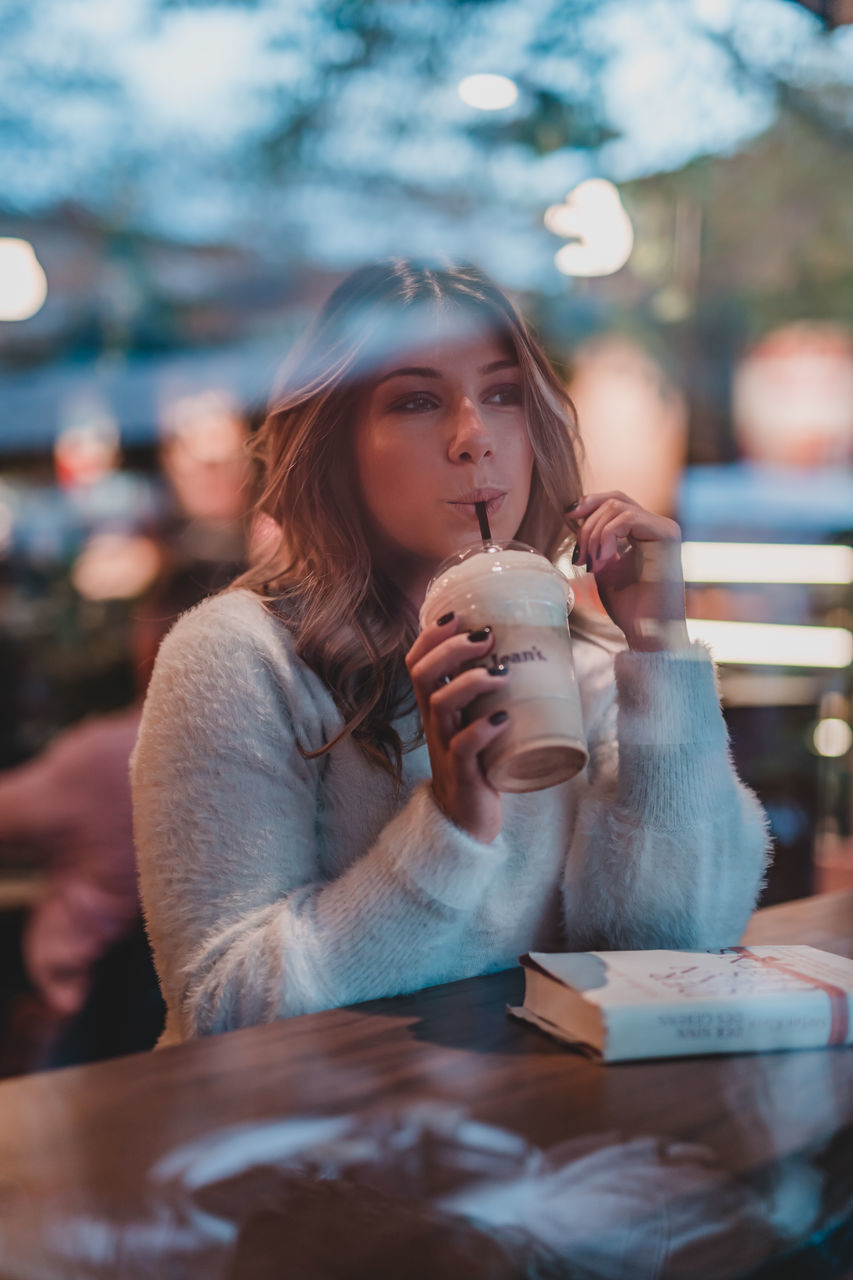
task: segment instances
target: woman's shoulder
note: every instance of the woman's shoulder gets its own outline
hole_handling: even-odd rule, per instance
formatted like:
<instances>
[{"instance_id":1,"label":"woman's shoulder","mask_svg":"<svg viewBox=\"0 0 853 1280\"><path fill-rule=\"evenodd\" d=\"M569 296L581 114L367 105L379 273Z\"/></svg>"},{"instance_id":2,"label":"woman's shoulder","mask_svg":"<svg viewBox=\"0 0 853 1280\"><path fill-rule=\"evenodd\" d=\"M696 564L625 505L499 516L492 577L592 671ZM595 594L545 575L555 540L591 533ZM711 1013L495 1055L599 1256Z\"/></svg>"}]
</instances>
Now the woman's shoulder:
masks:
<instances>
[{"instance_id":1,"label":"woman's shoulder","mask_svg":"<svg viewBox=\"0 0 853 1280\"><path fill-rule=\"evenodd\" d=\"M167 670L191 674L194 681L235 687L271 678L284 687L295 685L317 696L324 689L317 676L298 656L292 635L282 620L253 592L237 588L208 598L181 615L161 644L156 663L161 675Z\"/></svg>"},{"instance_id":2,"label":"woman's shoulder","mask_svg":"<svg viewBox=\"0 0 853 1280\"><path fill-rule=\"evenodd\" d=\"M207 638L222 642L234 637L244 640L268 641L272 639L289 649L293 645L290 633L280 620L254 592L237 587L207 598L181 615L169 632L168 640L184 640L203 641Z\"/></svg>"},{"instance_id":3,"label":"woman's shoulder","mask_svg":"<svg viewBox=\"0 0 853 1280\"><path fill-rule=\"evenodd\" d=\"M146 716L149 722L156 714L170 721L190 710L197 720L199 707L205 707L217 724L235 719L242 724L255 711L264 722L299 723L308 742L323 741L328 729L336 730L340 718L329 691L316 673L298 656L293 637L283 621L252 592L236 588L207 599L181 615L160 646L146 701Z\"/></svg>"}]
</instances>

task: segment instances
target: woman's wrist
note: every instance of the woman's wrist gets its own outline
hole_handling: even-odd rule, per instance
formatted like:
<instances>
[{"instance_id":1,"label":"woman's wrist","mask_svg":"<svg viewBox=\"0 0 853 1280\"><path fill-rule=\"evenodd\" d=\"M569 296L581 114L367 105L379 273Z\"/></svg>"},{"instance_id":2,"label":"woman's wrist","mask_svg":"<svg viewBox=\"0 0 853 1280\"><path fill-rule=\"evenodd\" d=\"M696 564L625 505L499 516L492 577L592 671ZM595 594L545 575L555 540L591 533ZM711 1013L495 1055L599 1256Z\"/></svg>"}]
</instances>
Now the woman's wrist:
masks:
<instances>
[{"instance_id":1,"label":"woman's wrist","mask_svg":"<svg viewBox=\"0 0 853 1280\"><path fill-rule=\"evenodd\" d=\"M451 803L442 796L433 778L432 787L433 799L441 812L452 824L467 835L482 844L492 844L500 833L502 822L502 804L477 805L476 796L468 796L468 803Z\"/></svg>"},{"instance_id":2,"label":"woman's wrist","mask_svg":"<svg viewBox=\"0 0 853 1280\"><path fill-rule=\"evenodd\" d=\"M649 620L632 630L626 630L625 635L629 649L638 652L680 652L690 647L691 643L685 619L673 619L668 621Z\"/></svg>"}]
</instances>

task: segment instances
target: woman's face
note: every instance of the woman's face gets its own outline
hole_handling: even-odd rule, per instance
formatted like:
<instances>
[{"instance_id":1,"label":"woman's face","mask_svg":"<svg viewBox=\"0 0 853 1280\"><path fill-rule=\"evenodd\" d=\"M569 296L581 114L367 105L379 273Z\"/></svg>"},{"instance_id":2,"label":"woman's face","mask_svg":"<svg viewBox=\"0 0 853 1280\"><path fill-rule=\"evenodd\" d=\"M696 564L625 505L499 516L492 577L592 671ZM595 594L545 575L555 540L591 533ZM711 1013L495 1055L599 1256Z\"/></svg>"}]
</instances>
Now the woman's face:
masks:
<instances>
[{"instance_id":1,"label":"woman's face","mask_svg":"<svg viewBox=\"0 0 853 1280\"><path fill-rule=\"evenodd\" d=\"M385 569L417 605L428 581L440 561L480 538L475 502L485 499L493 538L512 539L521 524L528 502L534 458L522 404L522 378L511 343L494 331L478 325L454 333L445 312L433 312L422 345L411 346L380 369L363 396L356 418L355 445L358 477L375 547Z\"/></svg>"}]
</instances>

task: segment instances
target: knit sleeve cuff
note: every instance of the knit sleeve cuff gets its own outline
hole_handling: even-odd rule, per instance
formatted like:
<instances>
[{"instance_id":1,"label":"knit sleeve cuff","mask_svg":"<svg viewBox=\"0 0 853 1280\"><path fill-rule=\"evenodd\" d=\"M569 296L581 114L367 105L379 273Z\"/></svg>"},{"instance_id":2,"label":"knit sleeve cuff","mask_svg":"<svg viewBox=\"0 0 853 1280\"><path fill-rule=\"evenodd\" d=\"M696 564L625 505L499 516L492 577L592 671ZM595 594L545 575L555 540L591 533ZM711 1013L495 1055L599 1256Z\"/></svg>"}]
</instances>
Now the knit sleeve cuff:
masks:
<instances>
[{"instance_id":1,"label":"knit sleeve cuff","mask_svg":"<svg viewBox=\"0 0 853 1280\"><path fill-rule=\"evenodd\" d=\"M618 804L642 823L662 829L676 829L705 819L713 813L730 774L726 730L719 703L713 664L706 647L698 643L678 652L623 652L616 656L615 670L619 704L617 726L619 749Z\"/></svg>"},{"instance_id":2,"label":"knit sleeve cuff","mask_svg":"<svg viewBox=\"0 0 853 1280\"><path fill-rule=\"evenodd\" d=\"M391 852L395 872L420 893L450 908L465 911L476 905L496 871L508 854L505 842L500 834L492 843L482 843L456 826L441 810L434 797L430 782L424 781L416 787L408 803L385 828L383 838Z\"/></svg>"},{"instance_id":3,"label":"knit sleeve cuff","mask_svg":"<svg viewBox=\"0 0 853 1280\"><path fill-rule=\"evenodd\" d=\"M618 732L620 747L628 745L678 745L725 742L726 734L716 686L714 666L708 649L698 641L684 649L673 652L651 652L623 651L615 657L615 672L619 703Z\"/></svg>"}]
</instances>

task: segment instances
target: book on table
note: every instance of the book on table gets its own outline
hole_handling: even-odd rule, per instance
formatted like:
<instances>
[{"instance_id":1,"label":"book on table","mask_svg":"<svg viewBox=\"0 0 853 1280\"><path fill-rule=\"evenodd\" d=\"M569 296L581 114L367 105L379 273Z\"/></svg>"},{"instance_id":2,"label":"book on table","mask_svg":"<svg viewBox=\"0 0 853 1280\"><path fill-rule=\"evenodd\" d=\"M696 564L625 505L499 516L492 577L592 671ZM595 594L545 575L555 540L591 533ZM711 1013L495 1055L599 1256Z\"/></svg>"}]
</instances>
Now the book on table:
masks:
<instances>
[{"instance_id":1,"label":"book on table","mask_svg":"<svg viewBox=\"0 0 853 1280\"><path fill-rule=\"evenodd\" d=\"M524 1004L508 1010L557 1038L585 1049L606 1062L710 1054L728 1054L853 1044L853 961L808 945L732 947L714 953L667 950L531 953L520 958L525 974Z\"/></svg>"}]
</instances>

